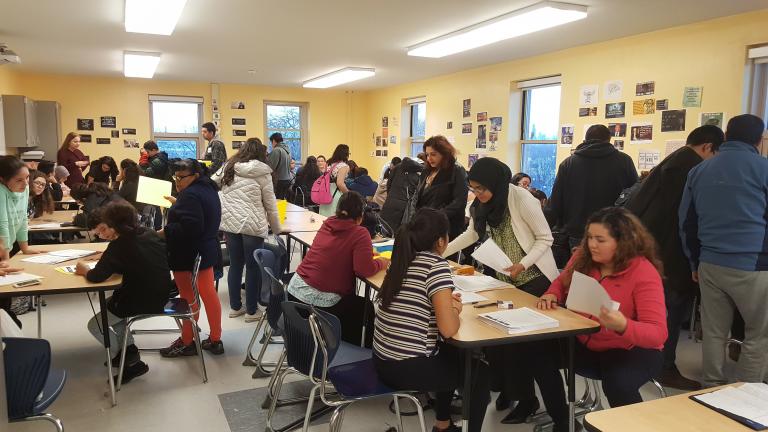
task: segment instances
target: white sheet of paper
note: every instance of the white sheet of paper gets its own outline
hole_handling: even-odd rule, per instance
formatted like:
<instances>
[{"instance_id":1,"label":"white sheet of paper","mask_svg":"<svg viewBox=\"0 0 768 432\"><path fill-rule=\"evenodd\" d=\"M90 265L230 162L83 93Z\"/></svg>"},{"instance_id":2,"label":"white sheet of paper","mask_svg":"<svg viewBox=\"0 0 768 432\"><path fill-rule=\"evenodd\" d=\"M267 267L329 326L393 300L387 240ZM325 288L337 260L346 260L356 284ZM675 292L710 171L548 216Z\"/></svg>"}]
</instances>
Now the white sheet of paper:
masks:
<instances>
[{"instance_id":1,"label":"white sheet of paper","mask_svg":"<svg viewBox=\"0 0 768 432\"><path fill-rule=\"evenodd\" d=\"M29 229L43 229L60 228L62 224L58 223L41 223L43 224L39 224L29 225Z\"/></svg>"},{"instance_id":2,"label":"white sheet of paper","mask_svg":"<svg viewBox=\"0 0 768 432\"><path fill-rule=\"evenodd\" d=\"M571 310L590 314L594 316L599 316L601 305L614 310L618 309L619 303L613 301L605 290L595 279L581 273L574 271L572 280L566 302L566 307Z\"/></svg>"},{"instance_id":3,"label":"white sheet of paper","mask_svg":"<svg viewBox=\"0 0 768 432\"><path fill-rule=\"evenodd\" d=\"M510 286L506 283L485 275L478 274L470 276L460 275L453 275L454 286L463 292L475 292L509 287Z\"/></svg>"},{"instance_id":4,"label":"white sheet of paper","mask_svg":"<svg viewBox=\"0 0 768 432\"><path fill-rule=\"evenodd\" d=\"M491 238L489 238L472 253L472 257L483 264L490 267L500 273L507 275L510 273L503 269L510 268L513 264L507 256Z\"/></svg>"},{"instance_id":5,"label":"white sheet of paper","mask_svg":"<svg viewBox=\"0 0 768 432\"><path fill-rule=\"evenodd\" d=\"M65 250L52 251L47 253L50 255L62 257L66 257L72 259L92 255L97 252L89 250L69 249L63 249Z\"/></svg>"},{"instance_id":6,"label":"white sheet of paper","mask_svg":"<svg viewBox=\"0 0 768 432\"><path fill-rule=\"evenodd\" d=\"M23 262L27 262L39 264L57 264L66 261L70 260L71 258L64 257L46 254L40 254L38 255L33 255L29 257L22 259Z\"/></svg>"},{"instance_id":7,"label":"white sheet of paper","mask_svg":"<svg viewBox=\"0 0 768 432\"><path fill-rule=\"evenodd\" d=\"M475 303L489 300L486 297L471 291L460 291L461 297L461 303L466 304Z\"/></svg>"},{"instance_id":8,"label":"white sheet of paper","mask_svg":"<svg viewBox=\"0 0 768 432\"><path fill-rule=\"evenodd\" d=\"M0 286L4 286L32 280L38 280L44 277L26 273L14 273L16 274L11 274L4 276L0 276Z\"/></svg>"},{"instance_id":9,"label":"white sheet of paper","mask_svg":"<svg viewBox=\"0 0 768 432\"><path fill-rule=\"evenodd\" d=\"M698 399L710 405L751 420L764 425L768 425L768 385L761 383L748 383L738 387L727 387L714 392L695 396Z\"/></svg>"},{"instance_id":10,"label":"white sheet of paper","mask_svg":"<svg viewBox=\"0 0 768 432\"><path fill-rule=\"evenodd\" d=\"M171 196L173 185L170 181L156 179L144 176L140 176L139 179L136 201L142 203L154 205L166 208L170 207L171 203L163 197L166 196Z\"/></svg>"}]
</instances>

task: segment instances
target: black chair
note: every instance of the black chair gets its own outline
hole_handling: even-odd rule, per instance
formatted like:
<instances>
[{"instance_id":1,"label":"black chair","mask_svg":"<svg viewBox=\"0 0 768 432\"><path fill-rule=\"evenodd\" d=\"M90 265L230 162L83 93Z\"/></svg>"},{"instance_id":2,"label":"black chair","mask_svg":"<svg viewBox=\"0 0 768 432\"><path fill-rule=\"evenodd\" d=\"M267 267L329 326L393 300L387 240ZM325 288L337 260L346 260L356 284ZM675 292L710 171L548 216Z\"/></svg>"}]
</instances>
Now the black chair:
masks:
<instances>
[{"instance_id":1,"label":"black chair","mask_svg":"<svg viewBox=\"0 0 768 432\"><path fill-rule=\"evenodd\" d=\"M5 345L4 356L9 422L44 420L51 422L59 432L64 432L62 420L45 411L57 398L63 389L67 373L63 370L55 370L50 368L51 360L51 353L49 341L42 339L20 338L3 338L2 341Z\"/></svg>"}]
</instances>

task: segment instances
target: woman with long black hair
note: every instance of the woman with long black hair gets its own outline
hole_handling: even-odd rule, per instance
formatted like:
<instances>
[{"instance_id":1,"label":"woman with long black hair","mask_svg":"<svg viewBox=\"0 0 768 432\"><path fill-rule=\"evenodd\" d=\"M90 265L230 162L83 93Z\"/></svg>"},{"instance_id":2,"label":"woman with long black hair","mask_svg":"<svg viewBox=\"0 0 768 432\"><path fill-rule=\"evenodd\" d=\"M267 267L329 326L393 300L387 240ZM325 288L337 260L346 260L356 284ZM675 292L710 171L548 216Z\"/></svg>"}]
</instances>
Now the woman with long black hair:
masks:
<instances>
[{"instance_id":1,"label":"woman with long black hair","mask_svg":"<svg viewBox=\"0 0 768 432\"><path fill-rule=\"evenodd\" d=\"M340 198L343 194L349 192L345 182L350 170L350 166L346 163L349 161L350 151L349 146L345 144L339 144L335 149L332 156L327 162L327 168L330 173L330 192L333 199L331 203L319 206L319 213L324 216L330 217L334 215Z\"/></svg>"}]
</instances>

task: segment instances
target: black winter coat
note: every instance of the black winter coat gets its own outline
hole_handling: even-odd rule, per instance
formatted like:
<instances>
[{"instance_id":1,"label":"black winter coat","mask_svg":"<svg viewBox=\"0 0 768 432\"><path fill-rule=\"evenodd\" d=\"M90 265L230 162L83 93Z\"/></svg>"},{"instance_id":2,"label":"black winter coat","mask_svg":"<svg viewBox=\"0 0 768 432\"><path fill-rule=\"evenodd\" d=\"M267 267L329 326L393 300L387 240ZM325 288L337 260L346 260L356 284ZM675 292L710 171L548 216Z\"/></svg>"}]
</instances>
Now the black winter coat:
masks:
<instances>
[{"instance_id":1,"label":"black winter coat","mask_svg":"<svg viewBox=\"0 0 768 432\"><path fill-rule=\"evenodd\" d=\"M200 269L204 269L214 266L219 260L220 245L217 235L221 220L221 207L219 198L215 185L210 179L201 177L185 189L178 195L177 200L168 211L168 221L164 229L168 253L168 261L171 270L180 271L191 271L197 254L201 254L201 262Z\"/></svg>"},{"instance_id":2,"label":"black winter coat","mask_svg":"<svg viewBox=\"0 0 768 432\"><path fill-rule=\"evenodd\" d=\"M416 196L415 208L429 207L435 209L444 211L448 217L450 226L449 236L451 240L463 232L465 227L465 212L467 203L468 189L467 174L464 168L455 164L452 169L441 169L429 186L426 185L427 173L423 175L417 189Z\"/></svg>"},{"instance_id":3,"label":"black winter coat","mask_svg":"<svg viewBox=\"0 0 768 432\"><path fill-rule=\"evenodd\" d=\"M380 215L381 219L391 228L394 234L400 226L405 208L409 199L413 196L419 183L422 171L425 168L415 160L405 157L399 165L392 170L387 185L387 197L381 210Z\"/></svg>"}]
</instances>

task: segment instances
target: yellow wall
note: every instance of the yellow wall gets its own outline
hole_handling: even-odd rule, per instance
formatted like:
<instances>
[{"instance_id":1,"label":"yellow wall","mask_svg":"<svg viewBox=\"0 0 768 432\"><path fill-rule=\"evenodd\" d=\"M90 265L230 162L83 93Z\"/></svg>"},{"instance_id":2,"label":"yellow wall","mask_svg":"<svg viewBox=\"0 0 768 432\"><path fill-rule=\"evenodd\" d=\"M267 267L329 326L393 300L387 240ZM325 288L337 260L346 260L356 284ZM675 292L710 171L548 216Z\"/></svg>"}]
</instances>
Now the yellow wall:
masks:
<instances>
[{"instance_id":1,"label":"yellow wall","mask_svg":"<svg viewBox=\"0 0 768 432\"><path fill-rule=\"evenodd\" d=\"M728 117L740 113L747 46L768 42L768 9L757 12L724 18L566 50L554 53L485 67L407 84L372 92L368 123L369 133L381 134L381 116L398 114L405 98L423 96L427 98L427 136L439 134L453 137L460 153L459 160L466 165L468 153L476 153L475 140L477 131L476 112L488 111L488 117L503 115L503 126L497 151L485 154L508 161L514 172L519 166L519 130L510 136L510 125L519 124L519 103L510 104L510 93L516 90L516 81L560 74L562 78L562 99L560 111L560 124L575 123L574 141L578 144L583 138L583 126L588 123L652 121L654 129L653 144L633 145L625 138L625 151L636 160L639 149L660 150L663 159L666 139L684 139L699 123L699 113L724 111ZM681 109L683 88L687 86L704 86L702 108L687 108L686 132L660 132L661 114L632 116L632 101L641 98L634 95L634 84L645 81L656 81L656 94L648 98L669 99L669 109ZM602 94L603 83L610 80L624 80L623 101L627 103L627 116L623 119L605 120L605 100L600 96L597 117L578 117L580 86L598 83ZM473 135L461 135L462 99L472 99ZM570 154L570 148L558 147L558 162ZM453 121L453 130L446 130L447 121ZM396 148L390 145L390 153ZM376 148L369 143L371 151Z\"/></svg>"}]
</instances>

